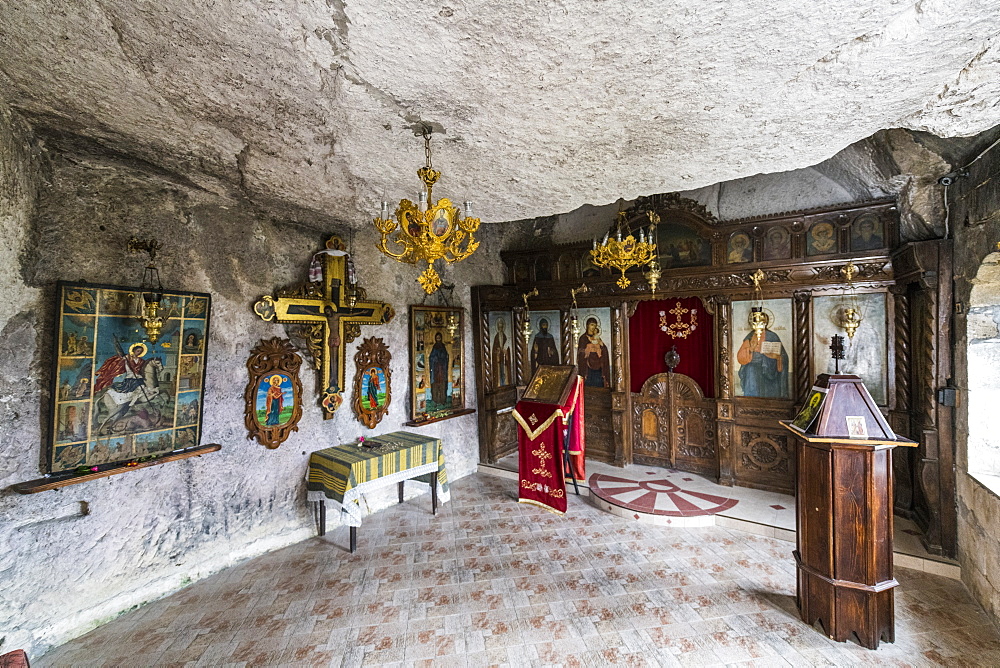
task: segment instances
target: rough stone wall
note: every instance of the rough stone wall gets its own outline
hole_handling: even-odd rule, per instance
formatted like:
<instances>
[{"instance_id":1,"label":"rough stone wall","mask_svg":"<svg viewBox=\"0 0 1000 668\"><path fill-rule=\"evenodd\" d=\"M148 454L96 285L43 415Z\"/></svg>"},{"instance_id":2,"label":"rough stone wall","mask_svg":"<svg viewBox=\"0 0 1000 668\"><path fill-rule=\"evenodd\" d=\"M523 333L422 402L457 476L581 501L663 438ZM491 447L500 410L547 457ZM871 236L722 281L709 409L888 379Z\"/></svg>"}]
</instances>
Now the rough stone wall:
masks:
<instances>
[{"instance_id":1,"label":"rough stone wall","mask_svg":"<svg viewBox=\"0 0 1000 668\"><path fill-rule=\"evenodd\" d=\"M479 198L484 220L499 221L541 216L644 194L694 189L763 172L782 172L813 165L883 128L902 127L951 136L976 134L1000 121L1000 40L996 40L1000 0L831 0L764 2L666 0L655 4L566 0L557 3L397 0L286 2L175 0L145 4L127 0L35 0L0 3L0 94L40 126L83 134L205 183L238 184L250 193L324 211L376 205L383 191L413 190L422 147L407 129L422 119L448 131L434 141L449 188Z\"/></svg>"},{"instance_id":2,"label":"rough stone wall","mask_svg":"<svg viewBox=\"0 0 1000 668\"><path fill-rule=\"evenodd\" d=\"M952 157L947 149L960 142L897 129L878 132L845 148L829 159L810 167L784 172L759 174L678 193L701 204L720 221L725 221L843 204L890 196L897 197L900 209L901 238L906 241L938 238L944 235L944 210L937 178L950 171ZM543 235L550 229L554 243L566 243L603 235L614 220L617 204L600 206L585 205L569 213L534 220L534 234ZM555 220L552 225L543 224L548 219Z\"/></svg>"},{"instance_id":3,"label":"rough stone wall","mask_svg":"<svg viewBox=\"0 0 1000 668\"><path fill-rule=\"evenodd\" d=\"M995 619L1000 622L1000 518L1000 497L972 476L968 471L981 472L993 464L976 454L983 446L994 448L1000 447L996 434L995 403L990 406L987 415L992 433L987 444L970 442L970 431L981 433L983 414L977 411L983 390L990 391L979 384L983 377L992 373L991 386L996 387L996 377L1000 375L1000 355L996 355L997 314L995 309L985 308L995 296L1000 304L999 284L989 285L989 278L997 279L996 254L1000 237L1000 198L998 188L988 185L1000 176L1000 149L994 149L971 168L969 178L960 180L951 190L948 197L952 203L950 225L955 237L955 301L969 307L955 317L954 342L955 383L962 391L960 395L969 400L961 401L955 413L956 475L958 514L958 547L964 582L976 598Z\"/></svg>"},{"instance_id":4,"label":"rough stone wall","mask_svg":"<svg viewBox=\"0 0 1000 668\"><path fill-rule=\"evenodd\" d=\"M25 647L33 656L127 610L240 560L313 536L316 530L305 501L304 478L309 452L358 437L397 430L408 417L408 307L424 297L415 280L418 270L384 258L374 247L375 235L366 224L352 238L360 284L375 298L392 303L398 315L388 326L362 327L362 336L383 336L393 355L393 398L388 415L374 431L356 421L347 401L332 420L323 421L316 403L315 372L304 370L305 410L299 429L276 451L247 440L243 422L246 357L260 338L285 335L281 326L260 321L251 311L253 301L277 287L304 281L310 256L332 232L352 237L343 221L263 211L240 199L208 192L143 164L88 151L33 153L30 135L6 108L0 112L0 283L0 478L0 632L4 648ZM202 443L222 443L221 452L30 496L12 494L10 485L40 476L40 448L48 415L54 282L59 279L135 285L141 276L142 258L125 253L125 241L133 234L157 237L164 245L159 264L163 284L167 287L213 294ZM444 275L445 282L456 282L455 298L468 309L471 284L503 282L498 254L502 231L496 225L482 234L482 250ZM475 414L423 427L420 432L443 437L451 479L472 473L479 459ZM348 346L347 379L353 380L353 355L361 339ZM392 492L368 500L374 510L390 504ZM475 397L474 370L467 364L466 393ZM472 338L467 329L466 360L472 361ZM331 547L330 559L338 559L345 553Z\"/></svg>"}]
</instances>

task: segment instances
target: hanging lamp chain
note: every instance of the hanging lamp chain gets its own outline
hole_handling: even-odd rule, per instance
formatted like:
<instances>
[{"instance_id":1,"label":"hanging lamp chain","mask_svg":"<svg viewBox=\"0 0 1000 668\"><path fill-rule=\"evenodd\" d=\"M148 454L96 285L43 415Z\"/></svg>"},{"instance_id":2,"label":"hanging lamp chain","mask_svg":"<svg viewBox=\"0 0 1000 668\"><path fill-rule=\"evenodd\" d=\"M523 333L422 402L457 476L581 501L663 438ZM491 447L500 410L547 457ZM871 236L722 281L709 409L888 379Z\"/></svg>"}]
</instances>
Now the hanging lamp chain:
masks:
<instances>
[{"instance_id":1,"label":"hanging lamp chain","mask_svg":"<svg viewBox=\"0 0 1000 668\"><path fill-rule=\"evenodd\" d=\"M428 170L433 169L431 147L431 138L432 134L430 130L427 126L423 126L422 133L425 143L425 154L426 166Z\"/></svg>"}]
</instances>

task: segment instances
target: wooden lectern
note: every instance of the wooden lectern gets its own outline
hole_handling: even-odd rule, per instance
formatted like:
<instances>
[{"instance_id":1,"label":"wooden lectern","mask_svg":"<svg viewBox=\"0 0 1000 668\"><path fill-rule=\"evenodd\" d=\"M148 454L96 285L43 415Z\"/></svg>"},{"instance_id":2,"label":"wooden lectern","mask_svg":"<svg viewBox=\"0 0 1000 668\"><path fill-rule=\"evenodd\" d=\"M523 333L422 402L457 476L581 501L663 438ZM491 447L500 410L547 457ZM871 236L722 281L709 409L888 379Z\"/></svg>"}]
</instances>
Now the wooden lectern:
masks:
<instances>
[{"instance_id":1,"label":"wooden lectern","mask_svg":"<svg viewBox=\"0 0 1000 668\"><path fill-rule=\"evenodd\" d=\"M881 640L894 643L894 611L893 588L899 584L893 577L893 495L891 450L898 445L915 445L910 441L894 434L858 375L820 375L803 409L792 422L781 422L798 437L796 494L797 548L794 554L797 567L797 603L803 621L811 625L819 620L828 636L838 641L847 641L853 632L864 647L875 650Z\"/></svg>"}]
</instances>

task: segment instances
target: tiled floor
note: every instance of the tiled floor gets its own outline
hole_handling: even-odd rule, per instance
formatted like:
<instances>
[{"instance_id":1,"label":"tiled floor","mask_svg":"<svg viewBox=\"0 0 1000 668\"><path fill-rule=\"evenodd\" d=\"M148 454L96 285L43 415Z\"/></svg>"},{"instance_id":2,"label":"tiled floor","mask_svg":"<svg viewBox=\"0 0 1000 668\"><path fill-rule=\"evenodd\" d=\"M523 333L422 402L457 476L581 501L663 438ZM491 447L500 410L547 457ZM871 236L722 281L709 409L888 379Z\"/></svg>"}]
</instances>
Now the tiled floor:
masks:
<instances>
[{"instance_id":1,"label":"tiled floor","mask_svg":"<svg viewBox=\"0 0 1000 668\"><path fill-rule=\"evenodd\" d=\"M739 529L794 542L796 525L794 496L744 487L719 485L697 474L675 472L659 467L632 465L622 468L588 459L586 463L588 479L595 474L641 481L667 477L683 488L736 502L718 511L717 519L700 516L690 516L667 522L655 517L643 517L638 520L657 524L687 526L715 525ZM920 533L913 522L897 516L894 521L894 550L897 564L919 570L960 578L960 570L956 561L928 553L920 541ZM480 465L481 472L516 478L518 462L516 453L490 466ZM632 511L604 505L605 509L624 518L633 518Z\"/></svg>"},{"instance_id":2,"label":"tiled floor","mask_svg":"<svg viewBox=\"0 0 1000 668\"><path fill-rule=\"evenodd\" d=\"M225 571L132 612L32 662L37 666L96 665L333 665L533 666L682 665L1000 665L1000 635L957 580L898 568L896 642L870 652L853 643L836 643L799 621L794 606L794 572L790 543L718 527L690 528L652 526L624 520L593 507L583 498L570 496L568 515L560 516L517 502L515 482L479 474L455 482L452 500L433 518L427 494L369 517L359 531L359 550L347 553L345 527Z\"/></svg>"}]
</instances>

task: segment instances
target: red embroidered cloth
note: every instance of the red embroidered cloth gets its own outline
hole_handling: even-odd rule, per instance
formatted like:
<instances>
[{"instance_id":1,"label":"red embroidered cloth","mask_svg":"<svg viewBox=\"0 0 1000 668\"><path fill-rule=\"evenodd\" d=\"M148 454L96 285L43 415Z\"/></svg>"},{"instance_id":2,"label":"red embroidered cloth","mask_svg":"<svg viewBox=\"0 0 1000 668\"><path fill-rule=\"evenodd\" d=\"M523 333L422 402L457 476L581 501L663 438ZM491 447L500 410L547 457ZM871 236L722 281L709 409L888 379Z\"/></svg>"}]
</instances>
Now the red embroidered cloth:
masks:
<instances>
[{"instance_id":1,"label":"red embroidered cloth","mask_svg":"<svg viewBox=\"0 0 1000 668\"><path fill-rule=\"evenodd\" d=\"M564 406L520 401L513 412L513 417L518 424L519 466L519 502L533 504L563 515L567 509L565 475L572 475L581 481L585 479L584 458L582 379L578 377L576 386ZM564 433L567 423L570 427L568 447L570 452L571 471L566 471L563 459L563 443Z\"/></svg>"}]
</instances>

